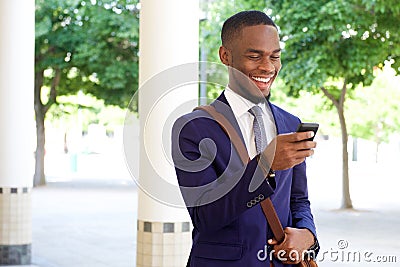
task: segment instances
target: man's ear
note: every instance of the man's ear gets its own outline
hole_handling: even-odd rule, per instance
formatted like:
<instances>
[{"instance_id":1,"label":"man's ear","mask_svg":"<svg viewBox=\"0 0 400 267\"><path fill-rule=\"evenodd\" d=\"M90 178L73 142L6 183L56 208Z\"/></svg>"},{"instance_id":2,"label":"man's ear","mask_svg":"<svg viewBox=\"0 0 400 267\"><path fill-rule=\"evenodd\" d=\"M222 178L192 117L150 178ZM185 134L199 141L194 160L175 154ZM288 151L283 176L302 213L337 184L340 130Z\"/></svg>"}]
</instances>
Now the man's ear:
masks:
<instances>
[{"instance_id":1,"label":"man's ear","mask_svg":"<svg viewBox=\"0 0 400 267\"><path fill-rule=\"evenodd\" d=\"M231 64L231 54L230 50L229 50L225 47L224 46L220 46L219 51L219 55L221 62L225 65L230 66Z\"/></svg>"}]
</instances>

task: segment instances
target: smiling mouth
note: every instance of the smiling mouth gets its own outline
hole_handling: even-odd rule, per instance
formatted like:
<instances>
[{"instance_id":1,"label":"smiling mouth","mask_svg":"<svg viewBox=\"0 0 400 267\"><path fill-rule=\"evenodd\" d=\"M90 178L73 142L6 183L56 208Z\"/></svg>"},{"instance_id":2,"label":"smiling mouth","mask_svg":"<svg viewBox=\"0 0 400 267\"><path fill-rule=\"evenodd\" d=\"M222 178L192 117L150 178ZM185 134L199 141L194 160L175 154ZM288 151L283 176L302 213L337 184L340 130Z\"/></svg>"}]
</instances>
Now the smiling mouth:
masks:
<instances>
[{"instance_id":1,"label":"smiling mouth","mask_svg":"<svg viewBox=\"0 0 400 267\"><path fill-rule=\"evenodd\" d=\"M272 77L267 78L265 77L254 76L250 76L252 80L256 82L256 83L262 85L260 84L266 85L271 81Z\"/></svg>"},{"instance_id":2,"label":"smiling mouth","mask_svg":"<svg viewBox=\"0 0 400 267\"><path fill-rule=\"evenodd\" d=\"M251 76L251 79L259 83L263 83L267 84L271 79L271 77L268 78L256 76Z\"/></svg>"}]
</instances>

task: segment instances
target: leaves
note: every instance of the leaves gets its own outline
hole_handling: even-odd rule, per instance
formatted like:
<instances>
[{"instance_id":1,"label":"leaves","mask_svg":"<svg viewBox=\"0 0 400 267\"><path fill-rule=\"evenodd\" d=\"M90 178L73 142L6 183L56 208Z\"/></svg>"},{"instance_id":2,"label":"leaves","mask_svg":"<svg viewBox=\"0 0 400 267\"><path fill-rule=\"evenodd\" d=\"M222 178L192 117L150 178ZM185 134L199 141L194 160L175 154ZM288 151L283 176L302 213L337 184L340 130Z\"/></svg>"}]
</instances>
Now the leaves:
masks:
<instances>
[{"instance_id":1,"label":"leaves","mask_svg":"<svg viewBox=\"0 0 400 267\"><path fill-rule=\"evenodd\" d=\"M390 81L383 84L378 88L377 83L382 75L375 81L377 71L383 68L385 62L392 67L395 72L399 73L399 49L400 37L398 29L400 22L400 4L396 1L361 0L343 1L316 0L306 1L296 1L285 0L281 1L269 1L273 9L273 13L280 28L285 47L282 58L283 62L281 78L289 89L289 94L293 96L300 96L304 90L318 95L322 88L327 96L331 97L330 102L337 104L343 95L343 82L346 81L346 97L350 99L345 106L350 120L350 131L352 135L375 140L379 142L387 140L389 134L399 127L397 116L393 116L393 111L398 111L399 92L390 87ZM366 109L372 109L366 117ZM377 133L381 136L377 140ZM363 95L364 91L369 93Z\"/></svg>"},{"instance_id":2,"label":"leaves","mask_svg":"<svg viewBox=\"0 0 400 267\"><path fill-rule=\"evenodd\" d=\"M370 85L373 79L373 69L381 63L390 58L397 58L398 52L393 44L400 41L397 28L400 22L400 17L390 18L391 23L385 22L388 15L397 12L399 4L395 4L395 8L389 11L382 2L376 3L369 1L321 1L317 0L307 1L293 1L269 1L273 7L273 13L277 19L277 23L280 27L282 36L285 41L285 48L283 59L284 67L282 71L283 78L292 89L292 93L296 96L296 91L303 90L315 91L322 86L331 78L335 79L346 78L349 84L359 84ZM388 36L391 41L383 40L383 36ZM366 38L368 32L371 36ZM371 16L372 12L376 16ZM392 22L397 19L397 23Z\"/></svg>"},{"instance_id":3,"label":"leaves","mask_svg":"<svg viewBox=\"0 0 400 267\"><path fill-rule=\"evenodd\" d=\"M389 136L400 129L400 118L399 120L400 108L399 104L400 96L400 91L398 85L400 82L400 77L396 77L394 72L389 66L385 66L383 71L379 70L376 70L377 76L373 83L368 87L359 87L354 90L355 95L355 99L348 101L347 108L352 111L348 113L350 125L350 133L354 136L376 141L378 143L389 141Z\"/></svg>"},{"instance_id":4,"label":"leaves","mask_svg":"<svg viewBox=\"0 0 400 267\"><path fill-rule=\"evenodd\" d=\"M108 1L90 2L70 0L66 1L48 0L36 0L36 17L35 62L36 73L47 70L62 69L62 75L57 88L58 95L64 95L73 94L80 90L104 99L107 104L114 104L126 107L131 97L137 88L138 80L138 52L139 12L137 8L137 1ZM50 86L52 79L52 75L44 78L44 86ZM72 69L76 75L70 76Z\"/></svg>"}]
</instances>

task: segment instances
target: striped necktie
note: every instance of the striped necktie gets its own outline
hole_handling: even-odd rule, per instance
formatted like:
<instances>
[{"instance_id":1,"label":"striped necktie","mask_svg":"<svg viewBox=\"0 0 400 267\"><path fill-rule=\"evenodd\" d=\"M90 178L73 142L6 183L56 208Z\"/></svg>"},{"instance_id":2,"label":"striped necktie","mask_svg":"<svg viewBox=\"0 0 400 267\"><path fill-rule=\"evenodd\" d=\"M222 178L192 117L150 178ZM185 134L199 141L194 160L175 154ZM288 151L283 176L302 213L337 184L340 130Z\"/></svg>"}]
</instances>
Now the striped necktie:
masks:
<instances>
[{"instance_id":1,"label":"striped necktie","mask_svg":"<svg viewBox=\"0 0 400 267\"><path fill-rule=\"evenodd\" d=\"M265 130L264 122L262 116L262 111L261 107L257 106L255 106L248 110L254 117L253 128L255 138L255 142L257 154L259 154L266 148L267 144L267 138Z\"/></svg>"}]
</instances>

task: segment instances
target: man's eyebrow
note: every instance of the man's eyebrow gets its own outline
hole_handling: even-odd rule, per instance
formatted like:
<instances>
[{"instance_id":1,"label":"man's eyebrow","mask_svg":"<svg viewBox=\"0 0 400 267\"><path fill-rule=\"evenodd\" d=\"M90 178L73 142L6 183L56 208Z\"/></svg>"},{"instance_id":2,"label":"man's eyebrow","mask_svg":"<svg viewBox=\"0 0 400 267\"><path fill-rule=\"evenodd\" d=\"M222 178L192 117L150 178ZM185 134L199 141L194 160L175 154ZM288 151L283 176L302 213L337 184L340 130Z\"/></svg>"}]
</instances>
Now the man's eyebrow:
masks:
<instances>
[{"instance_id":1,"label":"man's eyebrow","mask_svg":"<svg viewBox=\"0 0 400 267\"><path fill-rule=\"evenodd\" d=\"M255 49L250 48L246 50L246 53L254 53L263 54L263 51Z\"/></svg>"},{"instance_id":2,"label":"man's eyebrow","mask_svg":"<svg viewBox=\"0 0 400 267\"><path fill-rule=\"evenodd\" d=\"M250 48L246 50L246 53L253 53L264 54L264 51L256 49L255 49ZM271 53L275 54L273 53L277 53L281 52L282 49L280 48L275 50Z\"/></svg>"}]
</instances>

